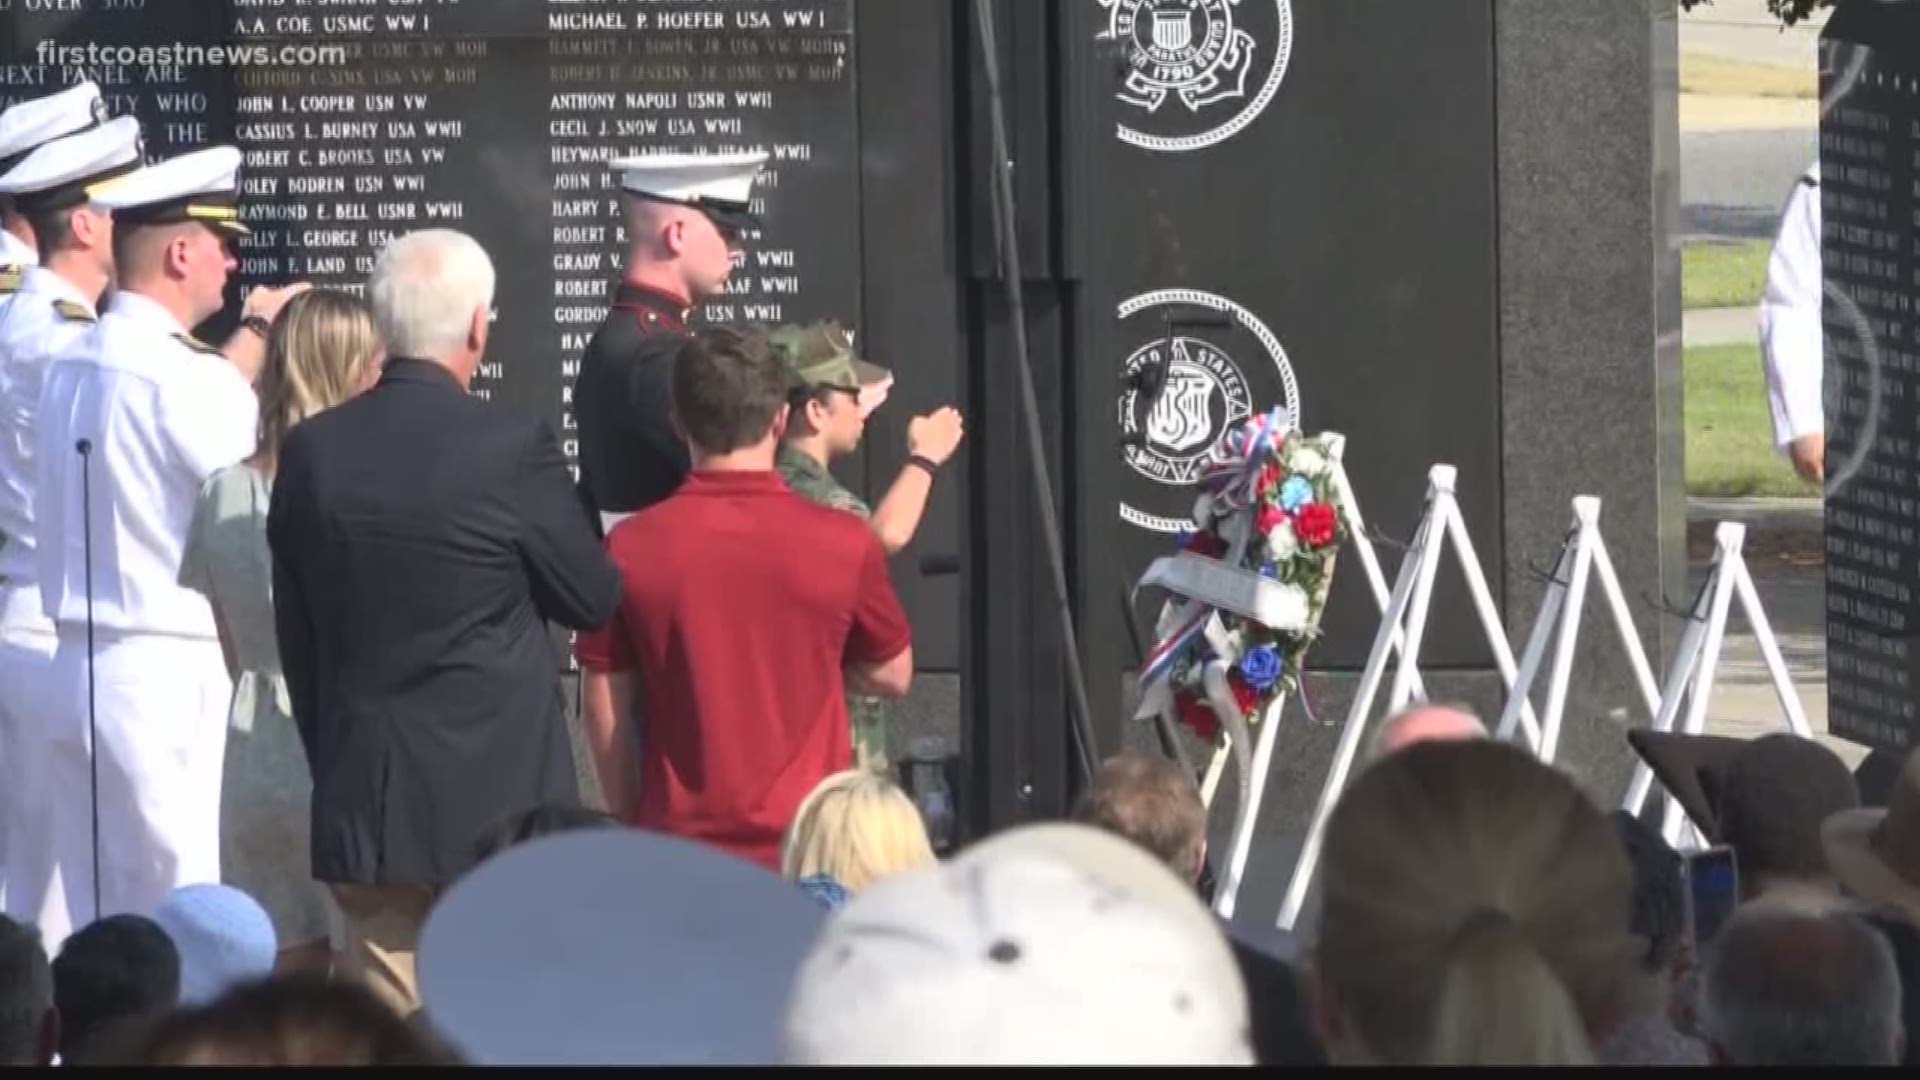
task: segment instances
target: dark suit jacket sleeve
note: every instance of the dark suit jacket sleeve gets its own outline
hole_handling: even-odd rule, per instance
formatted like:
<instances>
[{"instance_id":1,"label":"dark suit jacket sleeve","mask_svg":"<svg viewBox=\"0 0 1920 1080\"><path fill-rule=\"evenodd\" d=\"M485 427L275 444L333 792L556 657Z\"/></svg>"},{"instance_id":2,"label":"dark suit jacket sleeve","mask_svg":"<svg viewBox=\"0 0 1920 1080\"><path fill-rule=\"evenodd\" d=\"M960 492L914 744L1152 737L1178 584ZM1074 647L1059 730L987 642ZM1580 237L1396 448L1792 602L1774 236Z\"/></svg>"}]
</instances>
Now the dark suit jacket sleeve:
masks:
<instances>
[{"instance_id":1,"label":"dark suit jacket sleeve","mask_svg":"<svg viewBox=\"0 0 1920 1080\"><path fill-rule=\"evenodd\" d=\"M283 448L269 508L267 528L272 567L273 604L277 641L293 717L309 761L314 760L315 686L311 611L294 568L301 545L295 502L305 495L298 440L290 438Z\"/></svg>"},{"instance_id":2,"label":"dark suit jacket sleeve","mask_svg":"<svg viewBox=\"0 0 1920 1080\"><path fill-rule=\"evenodd\" d=\"M544 618L575 630L591 630L605 625L616 610L620 585L617 570L602 548L576 494L567 462L550 425L543 420L532 432L518 464L513 506L520 517L521 550L536 606Z\"/></svg>"}]
</instances>

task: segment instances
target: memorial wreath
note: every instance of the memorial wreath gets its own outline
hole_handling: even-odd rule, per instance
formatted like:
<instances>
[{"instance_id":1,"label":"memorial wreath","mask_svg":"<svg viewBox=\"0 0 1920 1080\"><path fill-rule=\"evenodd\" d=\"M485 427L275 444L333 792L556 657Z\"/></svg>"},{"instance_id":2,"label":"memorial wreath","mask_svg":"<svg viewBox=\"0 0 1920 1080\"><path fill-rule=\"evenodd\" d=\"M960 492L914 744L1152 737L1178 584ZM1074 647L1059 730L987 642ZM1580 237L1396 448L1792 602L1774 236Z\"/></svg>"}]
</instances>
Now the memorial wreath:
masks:
<instances>
[{"instance_id":1,"label":"memorial wreath","mask_svg":"<svg viewBox=\"0 0 1920 1080\"><path fill-rule=\"evenodd\" d=\"M1172 593L1157 622L1156 643L1139 668L1140 719L1166 712L1214 746L1230 734L1244 774L1250 732L1275 700L1295 689L1310 645L1318 635L1338 551L1348 528L1335 500L1335 458L1324 436L1309 436L1290 427L1285 409L1275 409L1225 433L1207 454L1194 513L1194 531L1182 535L1177 554L1157 560L1140 583Z\"/></svg>"}]
</instances>

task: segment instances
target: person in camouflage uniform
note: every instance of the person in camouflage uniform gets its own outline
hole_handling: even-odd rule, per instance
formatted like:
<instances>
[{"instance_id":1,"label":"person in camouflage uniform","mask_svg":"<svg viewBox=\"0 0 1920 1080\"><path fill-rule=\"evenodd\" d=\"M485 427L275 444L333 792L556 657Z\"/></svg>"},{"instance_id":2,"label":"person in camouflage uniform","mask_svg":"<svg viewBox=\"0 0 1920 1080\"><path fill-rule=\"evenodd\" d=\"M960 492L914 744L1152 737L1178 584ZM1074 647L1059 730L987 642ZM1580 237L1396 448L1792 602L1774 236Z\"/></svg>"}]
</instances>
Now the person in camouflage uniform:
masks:
<instances>
[{"instance_id":1,"label":"person in camouflage uniform","mask_svg":"<svg viewBox=\"0 0 1920 1080\"><path fill-rule=\"evenodd\" d=\"M820 505L857 514L870 523L890 556L909 543L925 510L935 476L957 448L964 434L960 413L950 407L913 419L908 426L908 460L876 509L839 482L829 469L833 460L858 449L866 418L878 404L893 379L889 372L854 355L851 336L833 321L780 327L770 336L791 377L788 428L777 453L777 469L793 492ZM883 773L890 772L887 714L880 700L849 693L847 702L856 761L861 768Z\"/></svg>"}]
</instances>

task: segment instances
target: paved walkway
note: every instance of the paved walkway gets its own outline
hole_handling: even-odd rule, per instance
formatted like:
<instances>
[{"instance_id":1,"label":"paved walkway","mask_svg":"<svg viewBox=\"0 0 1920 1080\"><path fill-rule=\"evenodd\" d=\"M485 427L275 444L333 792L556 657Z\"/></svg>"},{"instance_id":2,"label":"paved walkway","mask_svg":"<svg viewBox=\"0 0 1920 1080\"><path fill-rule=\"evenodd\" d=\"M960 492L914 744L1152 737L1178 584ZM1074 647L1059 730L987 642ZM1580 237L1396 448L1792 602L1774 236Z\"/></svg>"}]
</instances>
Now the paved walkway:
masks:
<instances>
[{"instance_id":1,"label":"paved walkway","mask_svg":"<svg viewBox=\"0 0 1920 1080\"><path fill-rule=\"evenodd\" d=\"M1689 309L1683 313L1683 344L1686 348L1732 344L1758 344L1758 309L1753 307Z\"/></svg>"}]
</instances>

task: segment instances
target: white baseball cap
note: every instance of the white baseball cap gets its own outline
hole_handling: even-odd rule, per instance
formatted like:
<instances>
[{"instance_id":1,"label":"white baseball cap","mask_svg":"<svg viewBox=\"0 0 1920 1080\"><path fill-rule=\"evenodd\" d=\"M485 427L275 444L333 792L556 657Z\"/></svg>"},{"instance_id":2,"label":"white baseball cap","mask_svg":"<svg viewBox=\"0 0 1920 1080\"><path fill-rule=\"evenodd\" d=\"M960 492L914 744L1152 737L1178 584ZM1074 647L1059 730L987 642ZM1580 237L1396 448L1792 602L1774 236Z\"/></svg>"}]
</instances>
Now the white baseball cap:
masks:
<instances>
[{"instance_id":1,"label":"white baseball cap","mask_svg":"<svg viewBox=\"0 0 1920 1080\"><path fill-rule=\"evenodd\" d=\"M420 933L417 981L429 1026L477 1065L768 1065L774 1060L775 1038L793 976L824 919L821 907L787 880L716 848L636 829L597 829L559 834L517 845L475 867L440 899Z\"/></svg>"},{"instance_id":2,"label":"white baseball cap","mask_svg":"<svg viewBox=\"0 0 1920 1080\"><path fill-rule=\"evenodd\" d=\"M781 1060L786 1064L1123 1065L1250 1065L1255 1062L1244 986L1227 943L1196 897L1153 858L1129 843L1081 825L1052 825L1038 838L1025 829L971 850L947 865L880 881L835 914L801 968L781 1033Z\"/></svg>"}]
</instances>

